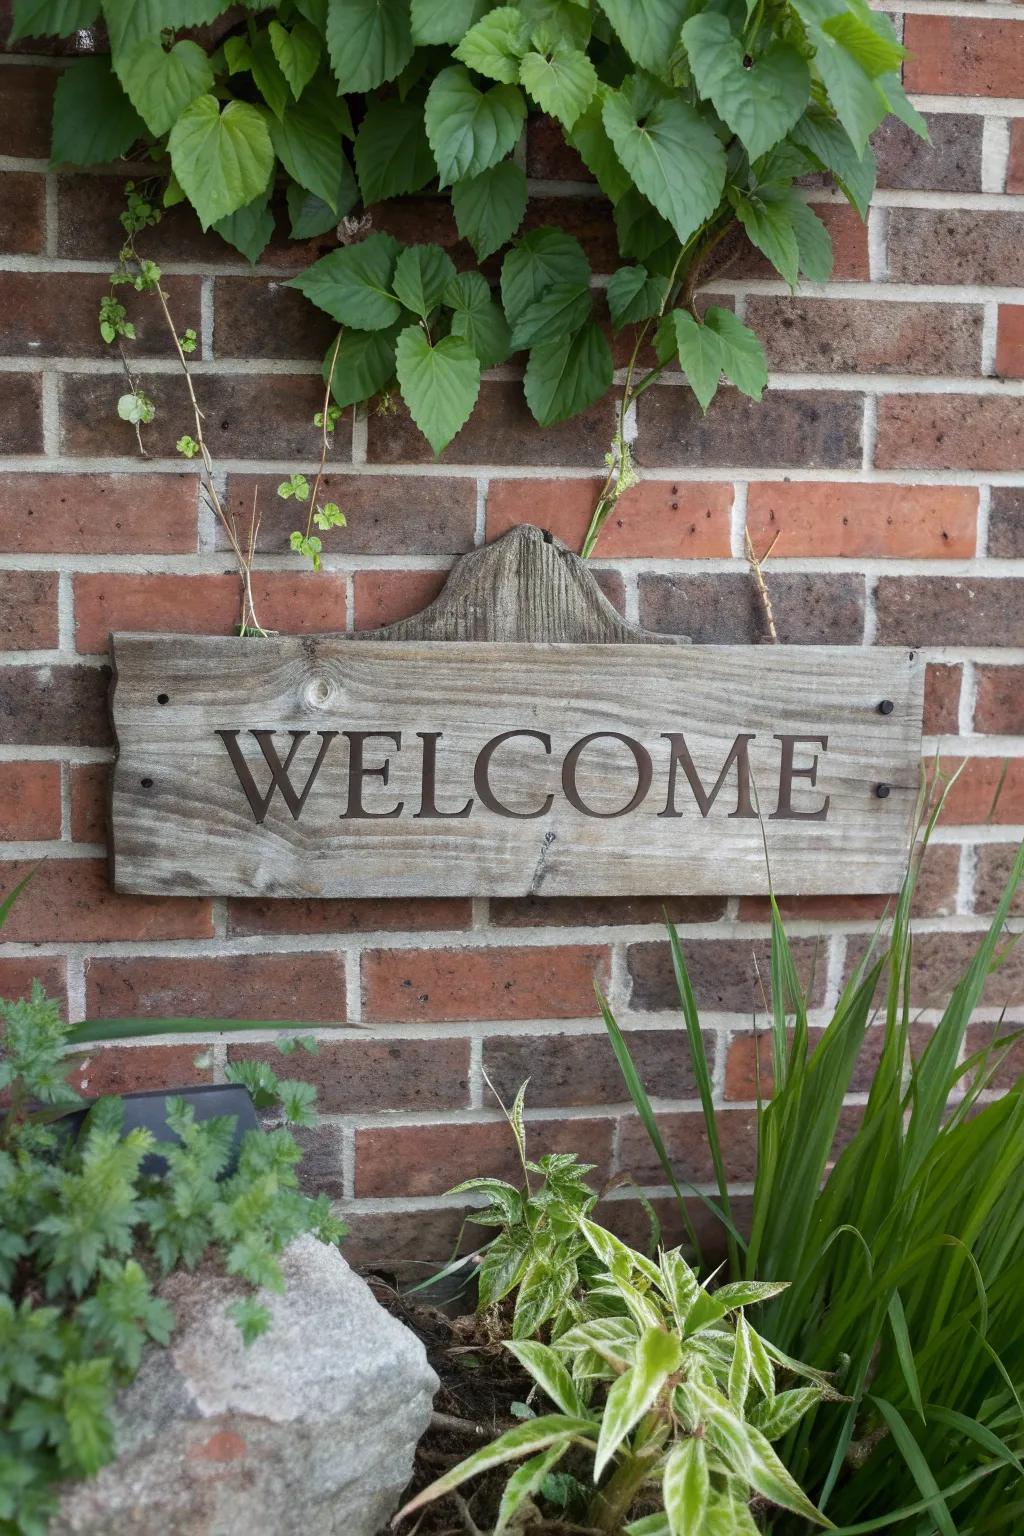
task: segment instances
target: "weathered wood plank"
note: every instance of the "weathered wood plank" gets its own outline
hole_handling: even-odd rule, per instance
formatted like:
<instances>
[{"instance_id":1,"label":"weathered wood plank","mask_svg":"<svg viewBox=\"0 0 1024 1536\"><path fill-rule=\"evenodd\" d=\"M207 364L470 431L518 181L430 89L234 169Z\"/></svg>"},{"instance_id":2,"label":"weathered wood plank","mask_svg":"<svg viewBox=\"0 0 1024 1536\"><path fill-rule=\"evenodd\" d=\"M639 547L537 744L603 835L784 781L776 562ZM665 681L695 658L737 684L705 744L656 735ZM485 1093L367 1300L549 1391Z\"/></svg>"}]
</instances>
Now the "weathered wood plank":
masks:
<instances>
[{"instance_id":1,"label":"weathered wood plank","mask_svg":"<svg viewBox=\"0 0 1024 1536\"><path fill-rule=\"evenodd\" d=\"M759 803L777 891L789 893L883 891L895 888L902 872L919 773L923 667L912 651L800 647L638 646L636 632L604 644L440 641L425 614L416 640L320 636L257 641L210 637L123 635L112 637L117 676L112 708L120 749L113 790L114 880L119 890L149 893L369 896L764 892L767 888ZM484 636L526 623L519 599L503 610L501 585L488 600L468 595L435 619L442 635L461 626ZM266 799L273 761L284 763L294 748L285 783ZM531 630L560 622L530 601ZM594 621L606 632L624 622L600 608Z\"/></svg>"}]
</instances>

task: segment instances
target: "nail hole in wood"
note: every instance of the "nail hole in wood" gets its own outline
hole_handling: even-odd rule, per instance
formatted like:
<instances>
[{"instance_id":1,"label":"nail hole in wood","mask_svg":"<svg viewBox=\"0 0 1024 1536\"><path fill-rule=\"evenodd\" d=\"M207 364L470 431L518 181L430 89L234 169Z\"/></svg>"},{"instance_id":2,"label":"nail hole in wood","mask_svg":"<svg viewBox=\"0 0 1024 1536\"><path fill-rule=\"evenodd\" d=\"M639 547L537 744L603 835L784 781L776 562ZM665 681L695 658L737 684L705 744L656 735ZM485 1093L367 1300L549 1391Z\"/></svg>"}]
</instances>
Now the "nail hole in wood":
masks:
<instances>
[{"instance_id":1,"label":"nail hole in wood","mask_svg":"<svg viewBox=\"0 0 1024 1536\"><path fill-rule=\"evenodd\" d=\"M153 779L150 777L143 777L140 781L142 787L147 789L153 786Z\"/></svg>"},{"instance_id":2,"label":"nail hole in wood","mask_svg":"<svg viewBox=\"0 0 1024 1536\"><path fill-rule=\"evenodd\" d=\"M169 695L166 693L161 693L157 695L157 703L160 705L166 705L169 701Z\"/></svg>"}]
</instances>

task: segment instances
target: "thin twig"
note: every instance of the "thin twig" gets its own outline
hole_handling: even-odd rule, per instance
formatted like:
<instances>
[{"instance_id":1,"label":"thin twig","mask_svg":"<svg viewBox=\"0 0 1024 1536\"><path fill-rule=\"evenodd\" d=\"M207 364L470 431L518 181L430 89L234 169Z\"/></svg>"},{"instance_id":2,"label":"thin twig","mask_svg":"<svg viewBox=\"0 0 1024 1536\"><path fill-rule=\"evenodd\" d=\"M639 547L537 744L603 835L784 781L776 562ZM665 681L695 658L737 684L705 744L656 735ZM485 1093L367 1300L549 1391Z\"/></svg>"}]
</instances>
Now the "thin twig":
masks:
<instances>
[{"instance_id":1,"label":"thin twig","mask_svg":"<svg viewBox=\"0 0 1024 1536\"><path fill-rule=\"evenodd\" d=\"M475 1422L442 1412L435 1411L431 1413L430 1428L452 1430L473 1435L480 1438L487 1438L491 1432L484 1426Z\"/></svg>"},{"instance_id":2,"label":"thin twig","mask_svg":"<svg viewBox=\"0 0 1024 1536\"><path fill-rule=\"evenodd\" d=\"M755 553L749 530L745 528L745 545L747 559L753 574L765 615L771 641L778 644L779 639L772 604L763 573L762 566L769 559L782 530L776 532L767 550L759 558Z\"/></svg>"},{"instance_id":3,"label":"thin twig","mask_svg":"<svg viewBox=\"0 0 1024 1536\"><path fill-rule=\"evenodd\" d=\"M457 1508L463 1523L467 1536L482 1536L480 1529L476 1524L470 1512L468 1505L461 1495L453 1491L450 1495Z\"/></svg>"},{"instance_id":4,"label":"thin twig","mask_svg":"<svg viewBox=\"0 0 1024 1536\"><path fill-rule=\"evenodd\" d=\"M131 392L136 395L139 389L138 379L133 375L122 341L118 336L118 350ZM143 443L140 421L133 422L139 452L141 456L148 457L148 452Z\"/></svg>"},{"instance_id":5,"label":"thin twig","mask_svg":"<svg viewBox=\"0 0 1024 1536\"><path fill-rule=\"evenodd\" d=\"M342 334L340 329L332 352L330 366L326 382L323 406L321 414L321 454L308 509L306 532L306 539L310 537L313 517L317 506L317 500L329 450L329 436L328 415L331 403L331 394L333 381Z\"/></svg>"}]
</instances>

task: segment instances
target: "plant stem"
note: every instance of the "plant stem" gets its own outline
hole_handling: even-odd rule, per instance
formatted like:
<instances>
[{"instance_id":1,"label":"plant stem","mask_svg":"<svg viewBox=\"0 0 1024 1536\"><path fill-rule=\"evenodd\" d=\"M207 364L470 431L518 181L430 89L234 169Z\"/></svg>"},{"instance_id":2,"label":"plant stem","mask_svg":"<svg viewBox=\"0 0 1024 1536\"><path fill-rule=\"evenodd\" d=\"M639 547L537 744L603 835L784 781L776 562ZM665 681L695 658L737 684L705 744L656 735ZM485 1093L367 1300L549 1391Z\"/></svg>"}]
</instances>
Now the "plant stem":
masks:
<instances>
[{"instance_id":1,"label":"plant stem","mask_svg":"<svg viewBox=\"0 0 1024 1536\"><path fill-rule=\"evenodd\" d=\"M330 408L333 379L343 332L340 329L331 355L331 360L326 382L322 412L321 452L316 476L309 504L305 537L310 538L313 517L317 506L317 500L324 473L329 447L328 413Z\"/></svg>"}]
</instances>

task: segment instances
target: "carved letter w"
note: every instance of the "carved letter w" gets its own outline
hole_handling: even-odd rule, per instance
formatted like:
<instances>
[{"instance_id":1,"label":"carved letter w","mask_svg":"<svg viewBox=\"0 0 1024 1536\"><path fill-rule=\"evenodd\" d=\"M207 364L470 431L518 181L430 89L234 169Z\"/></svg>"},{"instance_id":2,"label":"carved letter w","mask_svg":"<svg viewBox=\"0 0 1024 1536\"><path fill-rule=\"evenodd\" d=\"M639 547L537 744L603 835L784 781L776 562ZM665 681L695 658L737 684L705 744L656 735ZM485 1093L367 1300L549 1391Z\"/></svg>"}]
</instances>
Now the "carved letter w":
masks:
<instances>
[{"instance_id":1,"label":"carved letter w","mask_svg":"<svg viewBox=\"0 0 1024 1536\"><path fill-rule=\"evenodd\" d=\"M289 771L300 744L310 733L304 730L289 731L292 741L283 765L272 740L276 733L268 730L254 730L249 732L257 741L271 773L270 785L265 795L260 795L247 762L238 745L239 730L217 730L217 734L223 741L258 825L265 820L275 789L279 788L293 819L297 820L319 772L329 745L339 733L335 731L322 731L318 733L321 739L319 751L301 793L297 792L289 777Z\"/></svg>"}]
</instances>

